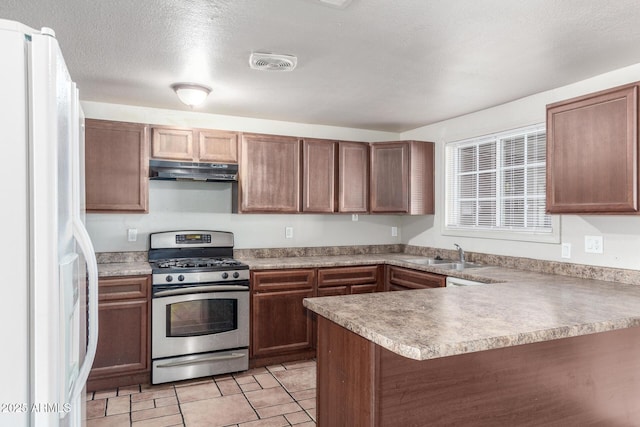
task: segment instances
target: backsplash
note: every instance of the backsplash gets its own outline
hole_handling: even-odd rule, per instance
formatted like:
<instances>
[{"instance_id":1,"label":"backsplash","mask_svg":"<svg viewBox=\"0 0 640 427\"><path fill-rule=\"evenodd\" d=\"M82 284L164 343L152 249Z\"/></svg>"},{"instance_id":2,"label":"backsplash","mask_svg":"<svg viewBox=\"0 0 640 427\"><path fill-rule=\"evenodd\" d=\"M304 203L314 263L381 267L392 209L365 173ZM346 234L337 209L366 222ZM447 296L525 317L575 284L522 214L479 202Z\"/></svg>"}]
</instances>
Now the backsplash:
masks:
<instances>
[{"instance_id":1,"label":"backsplash","mask_svg":"<svg viewBox=\"0 0 640 427\"><path fill-rule=\"evenodd\" d=\"M248 258L271 258L292 257L315 256L331 256L372 254L395 253L402 253L405 245L401 244L387 244L385 245L368 245L346 246L308 247L280 248L244 249L234 249L234 257L239 259Z\"/></svg>"},{"instance_id":2,"label":"backsplash","mask_svg":"<svg viewBox=\"0 0 640 427\"><path fill-rule=\"evenodd\" d=\"M100 252L96 253L96 257L98 264L125 263L144 262L148 262L148 252L144 251L135 251L131 252Z\"/></svg>"}]
</instances>

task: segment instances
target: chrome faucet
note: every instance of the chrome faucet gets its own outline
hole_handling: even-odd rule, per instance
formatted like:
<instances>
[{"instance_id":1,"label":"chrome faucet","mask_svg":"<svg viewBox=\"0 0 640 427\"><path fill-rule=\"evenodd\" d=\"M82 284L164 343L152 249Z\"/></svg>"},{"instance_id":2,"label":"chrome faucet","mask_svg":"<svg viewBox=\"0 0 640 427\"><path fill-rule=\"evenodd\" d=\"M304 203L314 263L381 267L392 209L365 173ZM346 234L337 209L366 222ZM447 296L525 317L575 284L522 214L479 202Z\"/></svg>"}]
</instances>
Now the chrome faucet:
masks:
<instances>
[{"instance_id":1,"label":"chrome faucet","mask_svg":"<svg viewBox=\"0 0 640 427\"><path fill-rule=\"evenodd\" d=\"M459 261L460 263L464 263L465 261L465 256L464 251L458 244L454 244L454 245L457 249L459 254Z\"/></svg>"}]
</instances>

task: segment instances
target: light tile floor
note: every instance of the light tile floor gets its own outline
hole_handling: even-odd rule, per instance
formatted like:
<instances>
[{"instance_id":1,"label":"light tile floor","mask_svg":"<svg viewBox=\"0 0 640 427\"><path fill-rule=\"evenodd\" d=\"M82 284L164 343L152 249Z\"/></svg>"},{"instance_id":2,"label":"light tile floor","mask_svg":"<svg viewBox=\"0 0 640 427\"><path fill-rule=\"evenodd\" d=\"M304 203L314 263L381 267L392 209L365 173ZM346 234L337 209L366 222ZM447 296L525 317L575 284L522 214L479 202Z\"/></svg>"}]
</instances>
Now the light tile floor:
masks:
<instances>
[{"instance_id":1,"label":"light tile floor","mask_svg":"<svg viewBox=\"0 0 640 427\"><path fill-rule=\"evenodd\" d=\"M276 365L238 373L158 385L141 385L122 387L115 390L96 391L87 394L87 427L151 426L156 427L182 426L189 427L282 427L287 426L308 427L316 425L316 361L302 361Z\"/></svg>"}]
</instances>

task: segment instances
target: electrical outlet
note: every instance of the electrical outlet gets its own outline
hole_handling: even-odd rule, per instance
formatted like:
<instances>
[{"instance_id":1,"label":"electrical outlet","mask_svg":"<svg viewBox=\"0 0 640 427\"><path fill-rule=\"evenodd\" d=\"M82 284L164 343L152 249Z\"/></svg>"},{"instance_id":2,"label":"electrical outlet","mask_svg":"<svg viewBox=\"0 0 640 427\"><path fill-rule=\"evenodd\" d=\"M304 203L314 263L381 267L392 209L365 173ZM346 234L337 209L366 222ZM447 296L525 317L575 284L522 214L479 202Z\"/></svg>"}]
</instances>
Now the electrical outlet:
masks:
<instances>
[{"instance_id":1,"label":"electrical outlet","mask_svg":"<svg viewBox=\"0 0 640 427\"><path fill-rule=\"evenodd\" d=\"M356 222L360 219L359 218L358 214L352 214L352 221Z\"/></svg>"},{"instance_id":2,"label":"electrical outlet","mask_svg":"<svg viewBox=\"0 0 640 427\"><path fill-rule=\"evenodd\" d=\"M561 248L561 257L564 258L571 258L571 244L569 243L562 243Z\"/></svg>"},{"instance_id":3,"label":"electrical outlet","mask_svg":"<svg viewBox=\"0 0 640 427\"><path fill-rule=\"evenodd\" d=\"M602 254L603 252L603 236L585 236L585 253L589 253Z\"/></svg>"},{"instance_id":4,"label":"electrical outlet","mask_svg":"<svg viewBox=\"0 0 640 427\"><path fill-rule=\"evenodd\" d=\"M391 229L391 236L393 237L397 237L398 235L398 228L396 226L392 226Z\"/></svg>"},{"instance_id":5,"label":"electrical outlet","mask_svg":"<svg viewBox=\"0 0 640 427\"><path fill-rule=\"evenodd\" d=\"M137 241L137 234L138 230L134 228L130 228L132 229L127 229L127 238L128 242L133 242Z\"/></svg>"},{"instance_id":6,"label":"electrical outlet","mask_svg":"<svg viewBox=\"0 0 640 427\"><path fill-rule=\"evenodd\" d=\"M285 227L285 238L290 239L294 238L293 237L293 227Z\"/></svg>"}]
</instances>

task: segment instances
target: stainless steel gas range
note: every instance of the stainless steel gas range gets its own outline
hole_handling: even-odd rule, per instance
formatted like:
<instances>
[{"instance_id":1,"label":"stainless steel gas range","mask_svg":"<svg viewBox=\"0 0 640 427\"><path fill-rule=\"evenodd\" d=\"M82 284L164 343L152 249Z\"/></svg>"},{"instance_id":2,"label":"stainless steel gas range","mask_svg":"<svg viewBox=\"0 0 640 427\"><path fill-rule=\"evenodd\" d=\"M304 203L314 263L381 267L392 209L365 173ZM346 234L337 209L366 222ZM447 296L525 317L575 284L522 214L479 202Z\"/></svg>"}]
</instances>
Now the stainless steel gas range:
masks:
<instances>
[{"instance_id":1,"label":"stainless steel gas range","mask_svg":"<svg viewBox=\"0 0 640 427\"><path fill-rule=\"evenodd\" d=\"M233 258L233 233L217 231L172 231L151 234L150 240L149 261L152 266L152 384L248 370L249 320L249 267Z\"/></svg>"}]
</instances>

